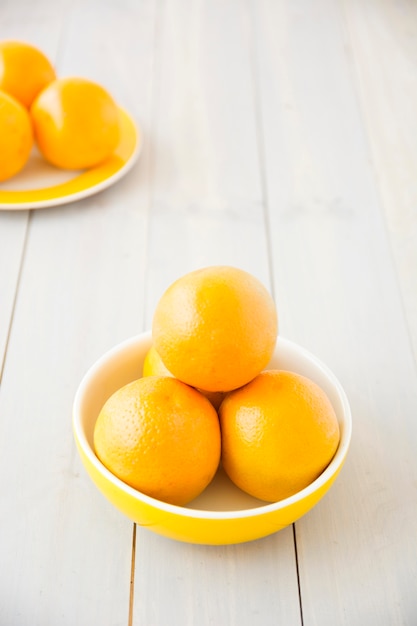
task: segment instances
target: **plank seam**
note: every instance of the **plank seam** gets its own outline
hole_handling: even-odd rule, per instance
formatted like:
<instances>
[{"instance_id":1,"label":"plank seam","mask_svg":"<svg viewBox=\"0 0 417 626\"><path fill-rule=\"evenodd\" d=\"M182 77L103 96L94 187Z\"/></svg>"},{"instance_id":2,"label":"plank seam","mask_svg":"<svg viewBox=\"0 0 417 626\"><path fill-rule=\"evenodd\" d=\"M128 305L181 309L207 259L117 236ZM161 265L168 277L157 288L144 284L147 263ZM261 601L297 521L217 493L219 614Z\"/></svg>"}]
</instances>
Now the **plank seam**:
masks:
<instances>
[{"instance_id":1,"label":"plank seam","mask_svg":"<svg viewBox=\"0 0 417 626\"><path fill-rule=\"evenodd\" d=\"M255 43L256 35L254 27L255 19L252 0L248 0L248 9L249 25L248 29L249 45L249 55L251 62L251 69L253 92L253 101L255 117L256 141L259 166L260 187L261 195L262 209L263 213L268 265L270 280L270 287L272 295L275 301L274 277L271 232L269 216L269 208L268 187L266 167L264 134L264 127L262 113L261 90L259 76L259 61L257 56Z\"/></svg>"},{"instance_id":2,"label":"plank seam","mask_svg":"<svg viewBox=\"0 0 417 626\"><path fill-rule=\"evenodd\" d=\"M8 352L9 344L15 311L18 294L21 280L27 245L30 222L31 222L32 211L28 211L28 215L26 223L26 227L23 242L20 262L11 309L10 318L5 341L4 352L2 361L0 363L0 384L1 384Z\"/></svg>"},{"instance_id":3,"label":"plank seam","mask_svg":"<svg viewBox=\"0 0 417 626\"><path fill-rule=\"evenodd\" d=\"M302 605L301 588L300 572L299 568L298 551L297 545L296 528L295 524L292 524L293 531L294 551L295 557L296 571L298 591L299 600L300 620L301 626L304 626L303 609Z\"/></svg>"},{"instance_id":4,"label":"plank seam","mask_svg":"<svg viewBox=\"0 0 417 626\"><path fill-rule=\"evenodd\" d=\"M146 229L145 244L146 248L144 252L145 265L144 272L144 290L142 324L143 328L147 329L147 295L149 288L149 278L146 266L149 265L149 243L151 235L151 222L150 215L154 202L154 185L155 163L155 151L153 142L150 141L148 155L148 174L147 178L148 194L148 204L146 214ZM149 137L156 135L157 121L157 114L156 112L159 101L156 84L156 78L160 69L160 52L158 53L158 44L160 32L162 28L161 22L164 9L163 1L159 0L155 1L153 56L151 77L152 75L152 83L150 93L150 114Z\"/></svg>"},{"instance_id":5,"label":"plank seam","mask_svg":"<svg viewBox=\"0 0 417 626\"><path fill-rule=\"evenodd\" d=\"M131 567L130 580L129 605L128 622L128 626L132 626L133 622L134 597L135 579L135 572L136 550L136 523L133 524L132 539Z\"/></svg>"},{"instance_id":6,"label":"plank seam","mask_svg":"<svg viewBox=\"0 0 417 626\"><path fill-rule=\"evenodd\" d=\"M351 24L346 6L346 0L343 0L341 6L341 18L348 46L346 53L346 64L349 71L352 83L352 91L354 95L366 148L378 206L380 218L390 262L395 278L396 287L404 321L404 326L409 339L415 372L417 372L417 353L414 346L413 333L408 316L400 270L395 244L391 235L389 220L390 203L382 191L380 182L382 174L375 158L375 146L367 122L368 113L366 109L360 75L358 69L358 61L356 53Z\"/></svg>"}]
</instances>

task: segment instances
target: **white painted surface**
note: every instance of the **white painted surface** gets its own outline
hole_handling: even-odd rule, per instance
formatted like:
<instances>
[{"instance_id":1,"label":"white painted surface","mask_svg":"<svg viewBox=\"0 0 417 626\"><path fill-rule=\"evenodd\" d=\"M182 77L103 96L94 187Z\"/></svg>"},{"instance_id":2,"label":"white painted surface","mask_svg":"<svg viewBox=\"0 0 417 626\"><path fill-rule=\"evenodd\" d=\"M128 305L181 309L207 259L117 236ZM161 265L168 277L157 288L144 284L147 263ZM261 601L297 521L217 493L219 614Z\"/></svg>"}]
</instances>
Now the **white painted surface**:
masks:
<instances>
[{"instance_id":1,"label":"white painted surface","mask_svg":"<svg viewBox=\"0 0 417 626\"><path fill-rule=\"evenodd\" d=\"M417 421L416 231L417 99L416 10L414 2L284 1L166 2L17 0L0 4L0 38L24 38L43 48L55 61L60 75L80 74L102 82L143 126L146 144L138 165L112 189L73 205L27 213L0 212L0 363L4 363L0 391L0 622L1 626L94 624L163 626L352 625L413 626L417 619ZM326 498L295 526L263 540L240 546L210 547L179 544L138 528L132 554L133 527L94 490L77 457L71 433L71 404L80 377L97 356L122 339L150 326L155 301L172 280L195 267L215 263L234 264L254 273L274 292L279 310L281 333L312 350L332 367L347 389L355 422L352 448L342 474ZM130 596L131 557L134 562L134 590Z\"/></svg>"}]
</instances>

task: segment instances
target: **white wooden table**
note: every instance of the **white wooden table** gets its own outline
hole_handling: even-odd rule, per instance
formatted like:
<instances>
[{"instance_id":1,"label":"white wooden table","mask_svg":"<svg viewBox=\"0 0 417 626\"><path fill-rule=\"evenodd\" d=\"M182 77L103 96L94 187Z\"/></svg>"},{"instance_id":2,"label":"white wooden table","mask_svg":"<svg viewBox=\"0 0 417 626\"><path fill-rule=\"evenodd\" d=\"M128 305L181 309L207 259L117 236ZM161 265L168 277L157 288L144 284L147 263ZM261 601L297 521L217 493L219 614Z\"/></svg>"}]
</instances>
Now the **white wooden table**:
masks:
<instances>
[{"instance_id":1,"label":"white wooden table","mask_svg":"<svg viewBox=\"0 0 417 626\"><path fill-rule=\"evenodd\" d=\"M22 38L42 48L53 60L60 75L83 75L104 84L142 127L145 139L143 154L131 172L109 190L70 205L32 211L0 211L0 626L341 626L416 626L417 616L417 4L412 0L43 0L1 0L0 38ZM234 264L258 276L273 292L280 316L280 333L311 350L334 370L348 393L354 420L353 446L341 475L325 499L295 525L262 540L236 546L212 547L177 543L132 526L93 487L76 455L71 426L72 397L83 374L96 358L119 341L150 327L154 306L169 282L192 269L210 264Z\"/></svg>"}]
</instances>

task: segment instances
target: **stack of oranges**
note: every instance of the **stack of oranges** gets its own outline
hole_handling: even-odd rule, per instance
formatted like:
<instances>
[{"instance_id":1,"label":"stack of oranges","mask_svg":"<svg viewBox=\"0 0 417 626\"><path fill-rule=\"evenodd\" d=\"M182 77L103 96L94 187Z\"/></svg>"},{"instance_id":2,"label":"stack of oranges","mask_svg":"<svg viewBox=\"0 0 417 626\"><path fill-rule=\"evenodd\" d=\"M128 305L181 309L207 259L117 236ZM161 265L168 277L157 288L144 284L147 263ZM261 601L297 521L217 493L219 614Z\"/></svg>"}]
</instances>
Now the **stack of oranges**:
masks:
<instances>
[{"instance_id":1,"label":"stack of oranges","mask_svg":"<svg viewBox=\"0 0 417 626\"><path fill-rule=\"evenodd\" d=\"M120 131L118 107L109 93L98 84L83 78L58 78L50 61L39 49L25 42L3 40L0 44L0 182L9 179L22 170L26 164L35 142L43 157L50 163L59 168L79 170L95 166L110 156L118 144Z\"/></svg>"},{"instance_id":2,"label":"stack of oranges","mask_svg":"<svg viewBox=\"0 0 417 626\"><path fill-rule=\"evenodd\" d=\"M144 361L143 377L119 389L104 405L95 424L94 445L97 456L110 471L126 483L148 495L173 504L184 505L202 492L212 480L221 462L230 479L242 490L257 498L269 502L281 500L306 487L321 474L335 454L340 436L337 418L327 395L312 381L293 372L266 369L276 346L278 328L277 313L272 297L258 279L243 270L228 266L210 266L187 274L173 283L160 298L154 313L152 328L153 343Z\"/></svg>"}]
</instances>

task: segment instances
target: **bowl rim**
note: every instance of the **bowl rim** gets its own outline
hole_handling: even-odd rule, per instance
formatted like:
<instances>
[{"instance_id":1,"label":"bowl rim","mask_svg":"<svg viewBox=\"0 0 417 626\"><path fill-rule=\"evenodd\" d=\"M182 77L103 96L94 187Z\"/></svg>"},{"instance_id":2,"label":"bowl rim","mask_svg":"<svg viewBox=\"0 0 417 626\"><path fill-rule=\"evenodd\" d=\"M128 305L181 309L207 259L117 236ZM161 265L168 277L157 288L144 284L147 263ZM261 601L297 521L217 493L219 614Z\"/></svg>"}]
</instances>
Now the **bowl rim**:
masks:
<instances>
[{"instance_id":1,"label":"bowl rim","mask_svg":"<svg viewBox=\"0 0 417 626\"><path fill-rule=\"evenodd\" d=\"M96 375L98 371L118 353L130 346L143 340L151 338L151 330L137 334L120 342L108 350L91 365L82 378L75 394L73 405L73 429L76 441L90 462L98 472L116 487L138 501L167 513L192 519L219 520L233 520L249 518L260 516L285 509L308 497L321 488L335 473L342 465L350 445L352 434L352 418L350 405L344 389L336 376L330 368L311 352L295 342L279 335L274 350L274 354L280 344L286 346L299 354L305 359L313 363L330 382L336 391L341 404L343 416L343 426L338 447L334 456L323 472L309 485L291 496L279 501L265 504L248 509L215 511L207 509L193 509L186 506L173 505L144 494L125 483L114 475L100 462L87 438L81 417L81 407L83 396L91 381Z\"/></svg>"}]
</instances>

